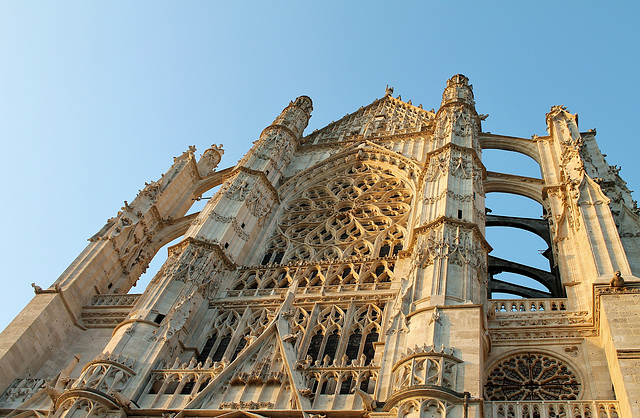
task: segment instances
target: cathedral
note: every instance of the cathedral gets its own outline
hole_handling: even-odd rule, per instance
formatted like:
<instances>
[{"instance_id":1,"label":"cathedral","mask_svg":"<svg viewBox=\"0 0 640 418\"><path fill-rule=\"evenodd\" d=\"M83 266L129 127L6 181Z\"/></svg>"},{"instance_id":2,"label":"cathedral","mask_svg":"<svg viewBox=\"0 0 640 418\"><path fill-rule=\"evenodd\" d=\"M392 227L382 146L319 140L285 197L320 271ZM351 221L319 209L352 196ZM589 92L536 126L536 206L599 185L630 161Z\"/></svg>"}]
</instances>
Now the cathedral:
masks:
<instances>
[{"instance_id":1,"label":"cathedral","mask_svg":"<svg viewBox=\"0 0 640 418\"><path fill-rule=\"evenodd\" d=\"M0 336L0 416L22 418L138 417L313 418L523 417L640 418L640 212L616 166L609 165L596 142L596 130L580 131L577 116L562 106L553 106L546 116L547 135L525 138L483 133L471 83L460 73L447 80L437 112L394 98L390 87L383 97L323 128L304 134L314 105L305 95L291 101L234 167L220 168L223 148L215 144L198 157L193 146L176 158L166 173L146 186L93 236L83 252L49 288L34 287L35 297ZM527 231L545 240L548 270L492 256L486 228L507 227ZM491 148L523 154L540 166L539 178L495 172L483 164L482 153ZM541 206L539 218L503 216L484 207L487 193L507 193L527 197ZM141 295L129 292L160 249L169 257ZM502 272L514 273L539 283L537 289L499 277ZM200 212L187 214L202 195L212 196Z\"/></svg>"}]
</instances>

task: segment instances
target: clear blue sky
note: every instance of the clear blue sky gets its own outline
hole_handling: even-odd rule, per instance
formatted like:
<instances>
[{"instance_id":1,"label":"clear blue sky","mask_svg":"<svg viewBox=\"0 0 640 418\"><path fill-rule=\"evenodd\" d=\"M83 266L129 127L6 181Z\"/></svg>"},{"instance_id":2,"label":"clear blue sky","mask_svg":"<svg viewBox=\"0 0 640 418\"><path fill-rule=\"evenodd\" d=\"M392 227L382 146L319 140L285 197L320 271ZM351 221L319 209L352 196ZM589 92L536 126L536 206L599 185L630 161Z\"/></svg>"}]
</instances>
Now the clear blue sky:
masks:
<instances>
[{"instance_id":1,"label":"clear blue sky","mask_svg":"<svg viewBox=\"0 0 640 418\"><path fill-rule=\"evenodd\" d=\"M319 2L126 1L91 2L1 1L0 6L0 141L3 159L0 168L0 255L0 329L4 328L33 295L31 281L45 288L55 281L107 219L115 215L124 200L131 201L147 181L156 180L190 144L202 151L213 143L223 143L226 151L221 167L233 166L290 100L304 93L313 99L315 108L307 133L383 96L386 83L395 87L395 94L428 108L438 108L446 79L457 72L467 75L473 82L478 112L490 114L482 129L489 132L526 137L545 134L545 114L552 105L563 104L580 115L580 130L597 127L599 143L610 163L623 166L621 173L631 189L640 187L636 125L640 84L637 77L640 2L424 2L327 1ZM487 168L521 174L532 168L526 161L487 155ZM513 247L508 240L495 250Z\"/></svg>"}]
</instances>

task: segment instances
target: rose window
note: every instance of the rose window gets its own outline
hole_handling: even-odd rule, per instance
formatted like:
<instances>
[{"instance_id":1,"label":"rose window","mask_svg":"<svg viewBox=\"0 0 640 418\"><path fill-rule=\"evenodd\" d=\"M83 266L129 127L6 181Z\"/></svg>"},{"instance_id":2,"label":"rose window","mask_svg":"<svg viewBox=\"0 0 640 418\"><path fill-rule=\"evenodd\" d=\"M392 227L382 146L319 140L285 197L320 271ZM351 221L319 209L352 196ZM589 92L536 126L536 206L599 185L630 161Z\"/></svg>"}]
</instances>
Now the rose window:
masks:
<instances>
[{"instance_id":1,"label":"rose window","mask_svg":"<svg viewBox=\"0 0 640 418\"><path fill-rule=\"evenodd\" d=\"M359 161L354 165L324 174L314 180L314 187L303 188L285 204L285 211L279 220L274 238L270 241L262 264L312 259L317 261L353 257L382 257L396 255L402 248L413 193L404 181L392 175L388 170Z\"/></svg>"},{"instance_id":2,"label":"rose window","mask_svg":"<svg viewBox=\"0 0 640 418\"><path fill-rule=\"evenodd\" d=\"M576 375L570 367L560 360L546 355L530 353L522 353L513 356L501 362L490 372L485 385L485 391L487 399L493 401L563 400L577 400L580 390L580 383Z\"/></svg>"}]
</instances>

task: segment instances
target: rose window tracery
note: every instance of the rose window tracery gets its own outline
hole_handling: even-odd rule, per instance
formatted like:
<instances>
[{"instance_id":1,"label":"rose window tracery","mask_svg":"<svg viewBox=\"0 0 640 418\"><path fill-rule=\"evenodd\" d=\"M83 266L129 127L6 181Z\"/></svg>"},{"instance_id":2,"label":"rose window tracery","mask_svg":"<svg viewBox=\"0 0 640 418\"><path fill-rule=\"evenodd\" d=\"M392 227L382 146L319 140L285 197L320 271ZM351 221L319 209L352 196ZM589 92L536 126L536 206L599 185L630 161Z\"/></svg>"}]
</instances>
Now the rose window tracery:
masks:
<instances>
[{"instance_id":1,"label":"rose window tracery","mask_svg":"<svg viewBox=\"0 0 640 418\"><path fill-rule=\"evenodd\" d=\"M364 258L394 256L401 250L406 233L406 226L413 194L408 184L385 169L369 163L359 161L354 164L325 174L313 180L316 186L301 189L286 205L284 214L280 218L274 236L267 245L262 264L277 263L299 260L311 260L320 261L353 257Z\"/></svg>"},{"instance_id":2,"label":"rose window tracery","mask_svg":"<svg viewBox=\"0 0 640 418\"><path fill-rule=\"evenodd\" d=\"M578 399L581 385L577 376L567 364L560 360L547 355L532 353L520 353L502 361L490 372L485 385L486 400L497 401L555 400L573 400Z\"/></svg>"}]
</instances>

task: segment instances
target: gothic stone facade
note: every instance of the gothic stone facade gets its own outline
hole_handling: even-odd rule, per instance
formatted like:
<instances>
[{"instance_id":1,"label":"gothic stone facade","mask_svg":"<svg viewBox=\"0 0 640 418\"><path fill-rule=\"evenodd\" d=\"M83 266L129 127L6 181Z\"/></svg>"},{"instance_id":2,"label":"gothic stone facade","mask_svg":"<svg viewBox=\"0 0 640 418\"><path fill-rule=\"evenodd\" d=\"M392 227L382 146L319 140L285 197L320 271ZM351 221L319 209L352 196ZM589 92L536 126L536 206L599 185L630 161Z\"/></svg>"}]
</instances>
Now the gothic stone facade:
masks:
<instances>
[{"instance_id":1,"label":"gothic stone facade","mask_svg":"<svg viewBox=\"0 0 640 418\"><path fill-rule=\"evenodd\" d=\"M640 226L637 207L617 168L607 164L595 141L595 131L579 132L576 116L557 105L546 115L548 135L528 139L483 133L468 78L458 74L447 81L439 110L428 111L392 96L389 88L384 97L311 134L303 135L313 107L309 97L298 97L265 129L246 156L232 168L217 170L223 150L214 145L196 159L193 147L177 158L161 179L148 185L91 239L89 245L50 288L36 288L36 296L0 336L0 415L16 417L181 417L186 416L275 417L639 417L640 411ZM539 234L548 244L549 272L490 256L484 227L497 225L520 228ZM522 153L540 164L541 179L487 171L482 162L482 149L500 149ZM491 192L516 193L541 204L542 219L503 217L485 213L485 194ZM182 236L180 243L169 248L167 261L142 295L127 294L157 251L170 241ZM537 280L547 291L534 290L493 277L502 270L516 272ZM195 198L217 186L221 186L201 212L185 216ZM495 291L521 295L523 299L493 300Z\"/></svg>"}]
</instances>

